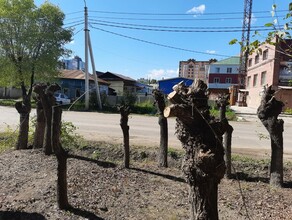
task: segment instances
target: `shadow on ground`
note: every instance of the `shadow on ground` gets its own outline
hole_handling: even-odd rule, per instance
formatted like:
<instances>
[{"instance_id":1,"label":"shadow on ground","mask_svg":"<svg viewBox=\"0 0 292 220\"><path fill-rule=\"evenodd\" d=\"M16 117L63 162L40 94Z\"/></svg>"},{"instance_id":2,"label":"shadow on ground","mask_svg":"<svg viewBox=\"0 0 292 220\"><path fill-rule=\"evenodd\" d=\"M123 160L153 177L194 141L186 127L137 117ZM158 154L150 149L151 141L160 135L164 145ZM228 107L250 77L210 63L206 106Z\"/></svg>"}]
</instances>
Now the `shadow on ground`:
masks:
<instances>
[{"instance_id":1,"label":"shadow on ground","mask_svg":"<svg viewBox=\"0 0 292 220\"><path fill-rule=\"evenodd\" d=\"M150 174L158 176L171 180L175 181L180 182L186 183L186 181L182 178L166 174L163 174L151 171L138 168L130 168L130 169L141 172Z\"/></svg>"},{"instance_id":2,"label":"shadow on ground","mask_svg":"<svg viewBox=\"0 0 292 220\"><path fill-rule=\"evenodd\" d=\"M46 218L42 215L38 213L31 213L16 211L0 211L0 220L46 220Z\"/></svg>"},{"instance_id":3,"label":"shadow on ground","mask_svg":"<svg viewBox=\"0 0 292 220\"><path fill-rule=\"evenodd\" d=\"M112 168L116 167L116 164L109 162L105 161L101 161L86 157L78 155L69 154L68 157L69 158L70 158L86 161L94 163L104 168Z\"/></svg>"}]
</instances>

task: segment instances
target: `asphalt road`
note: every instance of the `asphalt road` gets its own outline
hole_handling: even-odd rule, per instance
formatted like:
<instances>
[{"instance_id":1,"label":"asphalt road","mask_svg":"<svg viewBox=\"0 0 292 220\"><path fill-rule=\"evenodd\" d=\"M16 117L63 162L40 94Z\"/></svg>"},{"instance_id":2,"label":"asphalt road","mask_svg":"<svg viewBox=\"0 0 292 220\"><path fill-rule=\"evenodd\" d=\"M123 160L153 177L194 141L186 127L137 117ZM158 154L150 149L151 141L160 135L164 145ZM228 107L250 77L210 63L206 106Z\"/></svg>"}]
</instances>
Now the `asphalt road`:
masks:
<instances>
[{"instance_id":1,"label":"asphalt road","mask_svg":"<svg viewBox=\"0 0 292 220\"><path fill-rule=\"evenodd\" d=\"M120 122L120 114L110 114L90 112L85 112L63 111L63 120L72 122L78 128L77 132L88 139L116 143L122 143L123 139L122 132L119 124ZM243 150L252 154L260 151L269 154L270 150L270 140L266 139L260 139L260 136L269 136L267 132L259 120L254 116L245 116L246 121L230 122L234 129L232 140L232 147L236 152ZM130 132L130 144L146 146L159 146L159 127L157 117L136 115L130 114L129 120ZM14 108L0 106L0 130L4 130L9 125L13 129L17 128L19 121L19 116L17 112ZM292 158L292 118L286 117L284 118L284 154ZM181 144L177 139L175 135L175 118L168 118L169 136L169 147L176 148L181 148ZM35 111L33 109L31 116L35 115Z\"/></svg>"}]
</instances>

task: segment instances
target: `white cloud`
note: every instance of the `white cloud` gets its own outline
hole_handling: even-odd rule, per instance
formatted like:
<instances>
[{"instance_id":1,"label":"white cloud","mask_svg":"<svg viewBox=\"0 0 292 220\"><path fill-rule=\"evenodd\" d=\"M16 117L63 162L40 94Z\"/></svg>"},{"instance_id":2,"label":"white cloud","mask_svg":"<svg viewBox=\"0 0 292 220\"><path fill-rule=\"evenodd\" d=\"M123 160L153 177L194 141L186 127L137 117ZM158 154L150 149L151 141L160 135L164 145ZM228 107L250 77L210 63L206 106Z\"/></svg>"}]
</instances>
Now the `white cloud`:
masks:
<instances>
[{"instance_id":1,"label":"white cloud","mask_svg":"<svg viewBox=\"0 0 292 220\"><path fill-rule=\"evenodd\" d=\"M217 53L216 52L215 50L206 50L206 53L213 54Z\"/></svg>"},{"instance_id":2,"label":"white cloud","mask_svg":"<svg viewBox=\"0 0 292 220\"><path fill-rule=\"evenodd\" d=\"M206 8L207 7L203 4L196 7L194 7L186 12L189 14L203 14Z\"/></svg>"},{"instance_id":3,"label":"white cloud","mask_svg":"<svg viewBox=\"0 0 292 220\"><path fill-rule=\"evenodd\" d=\"M169 78L178 77L178 68L177 70L173 70L157 69L152 69L154 70L150 70L148 76L147 74L147 78L159 80Z\"/></svg>"}]
</instances>

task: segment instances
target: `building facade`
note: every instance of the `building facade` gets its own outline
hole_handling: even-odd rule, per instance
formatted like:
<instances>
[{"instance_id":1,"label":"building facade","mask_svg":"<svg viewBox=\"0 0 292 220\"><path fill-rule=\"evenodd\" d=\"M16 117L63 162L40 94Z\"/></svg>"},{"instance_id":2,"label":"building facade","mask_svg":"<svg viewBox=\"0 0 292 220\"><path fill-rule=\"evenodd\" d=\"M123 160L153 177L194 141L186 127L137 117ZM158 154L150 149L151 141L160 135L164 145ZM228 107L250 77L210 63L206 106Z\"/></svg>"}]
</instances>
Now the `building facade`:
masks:
<instances>
[{"instance_id":1,"label":"building facade","mask_svg":"<svg viewBox=\"0 0 292 220\"><path fill-rule=\"evenodd\" d=\"M181 77L194 80L195 79L199 79L205 82L205 84L208 80L207 79L208 75L208 71L210 63L218 61L214 59L210 59L209 61L197 61L194 59L190 59L186 61L180 61L179 64L179 77Z\"/></svg>"},{"instance_id":2,"label":"building facade","mask_svg":"<svg viewBox=\"0 0 292 220\"><path fill-rule=\"evenodd\" d=\"M63 65L63 69L72 70L84 70L85 68L85 62L83 62L81 58L77 56L76 55L73 59L63 60L62 61Z\"/></svg>"},{"instance_id":3,"label":"building facade","mask_svg":"<svg viewBox=\"0 0 292 220\"><path fill-rule=\"evenodd\" d=\"M210 94L209 98L212 100L216 99L219 93L229 93L229 91L230 87L238 84L239 70L239 64L240 58L236 56L235 56L213 63L211 63L209 67L208 76L208 86L210 93Z\"/></svg>"},{"instance_id":4,"label":"building facade","mask_svg":"<svg viewBox=\"0 0 292 220\"><path fill-rule=\"evenodd\" d=\"M292 80L292 62L291 57L288 57L286 49L292 46L292 40L286 40L286 42L281 42L275 45L265 44L261 45L260 48L262 52L260 53L255 52L248 57L246 83L246 89L248 93L246 100L248 106L257 108L260 104L260 103L265 87L272 86L276 91L275 97L280 100L285 104L285 108L292 108L292 88L291 84Z\"/></svg>"}]
</instances>

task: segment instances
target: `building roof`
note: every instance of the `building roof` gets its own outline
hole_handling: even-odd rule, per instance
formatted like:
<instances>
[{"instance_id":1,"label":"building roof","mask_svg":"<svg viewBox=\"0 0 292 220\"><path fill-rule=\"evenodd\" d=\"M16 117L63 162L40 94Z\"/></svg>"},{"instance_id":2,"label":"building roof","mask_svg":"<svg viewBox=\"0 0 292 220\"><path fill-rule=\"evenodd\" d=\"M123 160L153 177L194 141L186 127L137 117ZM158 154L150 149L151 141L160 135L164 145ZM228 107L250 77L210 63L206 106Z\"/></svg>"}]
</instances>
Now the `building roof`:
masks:
<instances>
[{"instance_id":1,"label":"building roof","mask_svg":"<svg viewBox=\"0 0 292 220\"><path fill-rule=\"evenodd\" d=\"M234 57L230 57L214 63L211 64L215 65L239 65L240 63L240 57L236 56L232 56Z\"/></svg>"},{"instance_id":2,"label":"building roof","mask_svg":"<svg viewBox=\"0 0 292 220\"><path fill-rule=\"evenodd\" d=\"M72 79L81 80L85 80L85 73L81 70L70 70L64 69L60 71L60 73L59 78L66 79ZM110 83L104 80L97 77L97 81L102 84L106 84L109 85ZM94 81L94 78L92 74L89 74L89 79L90 81Z\"/></svg>"},{"instance_id":3,"label":"building roof","mask_svg":"<svg viewBox=\"0 0 292 220\"><path fill-rule=\"evenodd\" d=\"M99 76L101 78L110 80L111 79L118 79L118 78L124 81L130 81L134 82L137 81L129 77L125 76L124 75L110 72L105 72L105 73Z\"/></svg>"}]
</instances>

